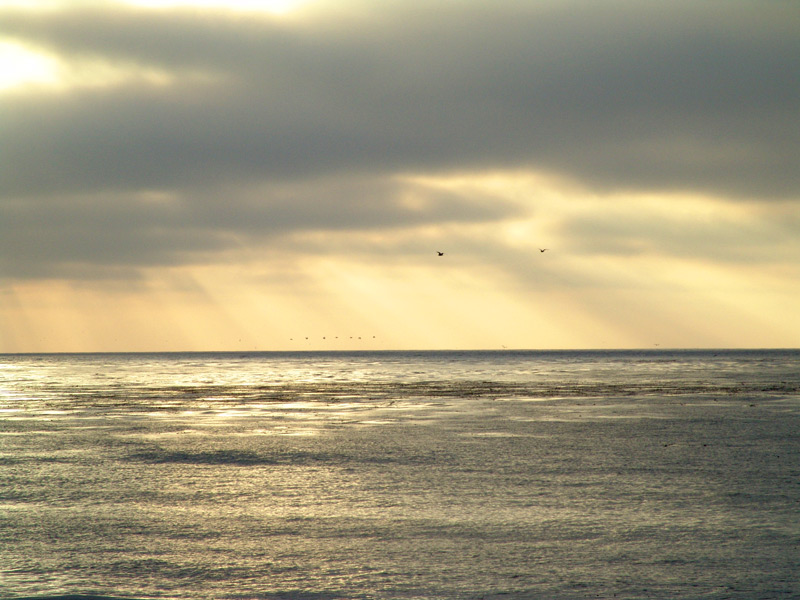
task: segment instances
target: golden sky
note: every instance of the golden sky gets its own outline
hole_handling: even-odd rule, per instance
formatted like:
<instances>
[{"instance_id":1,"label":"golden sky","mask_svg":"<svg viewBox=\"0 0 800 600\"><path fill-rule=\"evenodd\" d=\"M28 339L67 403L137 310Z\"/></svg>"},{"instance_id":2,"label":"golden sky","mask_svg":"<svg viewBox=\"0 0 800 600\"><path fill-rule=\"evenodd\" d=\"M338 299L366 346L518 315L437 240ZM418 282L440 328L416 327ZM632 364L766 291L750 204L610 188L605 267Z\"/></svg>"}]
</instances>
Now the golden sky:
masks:
<instances>
[{"instance_id":1,"label":"golden sky","mask_svg":"<svg viewBox=\"0 0 800 600\"><path fill-rule=\"evenodd\" d=\"M657 3L631 0L499 2L347 1L72 1L0 1L0 352L71 351L732 347L800 347L800 126L800 8L796 2L726 1Z\"/></svg>"}]
</instances>

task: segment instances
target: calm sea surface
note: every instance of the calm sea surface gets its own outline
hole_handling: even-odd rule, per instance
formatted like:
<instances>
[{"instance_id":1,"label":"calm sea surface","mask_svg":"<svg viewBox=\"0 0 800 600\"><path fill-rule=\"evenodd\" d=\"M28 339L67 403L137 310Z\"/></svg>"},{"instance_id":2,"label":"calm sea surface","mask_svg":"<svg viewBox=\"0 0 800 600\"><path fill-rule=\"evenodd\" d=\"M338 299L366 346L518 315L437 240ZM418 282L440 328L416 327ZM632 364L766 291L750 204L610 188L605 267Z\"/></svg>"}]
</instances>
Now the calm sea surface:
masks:
<instances>
[{"instance_id":1,"label":"calm sea surface","mask_svg":"<svg viewBox=\"0 0 800 600\"><path fill-rule=\"evenodd\" d=\"M596 598L711 599L800 598L800 351L662 351L636 352L433 352L0 355L0 599L77 594L111 597L197 599L573 599Z\"/></svg>"}]
</instances>

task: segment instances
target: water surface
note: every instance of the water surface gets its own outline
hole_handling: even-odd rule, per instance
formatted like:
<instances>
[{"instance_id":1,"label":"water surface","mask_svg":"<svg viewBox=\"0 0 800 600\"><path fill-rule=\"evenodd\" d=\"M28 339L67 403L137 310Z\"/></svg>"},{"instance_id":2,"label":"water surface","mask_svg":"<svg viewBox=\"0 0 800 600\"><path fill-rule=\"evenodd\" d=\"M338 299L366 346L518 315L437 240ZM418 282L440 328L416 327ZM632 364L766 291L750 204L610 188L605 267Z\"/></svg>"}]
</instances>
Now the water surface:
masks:
<instances>
[{"instance_id":1,"label":"water surface","mask_svg":"<svg viewBox=\"0 0 800 600\"><path fill-rule=\"evenodd\" d=\"M75 594L147 598L364 598L792 598L800 595L800 351L629 351L625 352L458 352L22 355L0 356L0 596L10 598Z\"/></svg>"}]
</instances>

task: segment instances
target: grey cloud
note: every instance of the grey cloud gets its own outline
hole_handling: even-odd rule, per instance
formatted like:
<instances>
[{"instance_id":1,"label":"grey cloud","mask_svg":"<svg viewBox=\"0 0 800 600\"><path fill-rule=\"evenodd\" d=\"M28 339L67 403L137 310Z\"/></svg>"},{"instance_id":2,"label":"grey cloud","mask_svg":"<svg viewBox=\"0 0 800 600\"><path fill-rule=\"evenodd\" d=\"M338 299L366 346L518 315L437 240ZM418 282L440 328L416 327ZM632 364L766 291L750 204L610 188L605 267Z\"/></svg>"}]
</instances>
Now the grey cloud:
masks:
<instances>
[{"instance_id":1,"label":"grey cloud","mask_svg":"<svg viewBox=\"0 0 800 600\"><path fill-rule=\"evenodd\" d=\"M365 4L350 17L329 15L295 22L194 11L150 11L116 7L40 12L0 9L0 34L51 49L68 59L99 58L114 64L165 70L176 78L170 86L133 83L108 87L78 88L62 93L17 93L4 96L0 174L0 272L17 274L64 270L66 265L134 266L188 261L252 238L262 241L298 230L400 227L426 223L493 220L514 212L496 199L427 196L416 210L401 195L422 192L390 178L397 173L527 167L564 176L594 190L690 190L739 199L797 199L800 189L800 123L797 106L800 95L800 12L792 1L751 1L458 3L434 5L411 1ZM171 207L140 201L147 190L163 190L178 199Z\"/></svg>"},{"instance_id":2,"label":"grey cloud","mask_svg":"<svg viewBox=\"0 0 800 600\"><path fill-rule=\"evenodd\" d=\"M411 182L363 178L343 180L328 179L292 184L268 184L252 187L222 185L187 189L178 194L159 192L101 193L5 201L0 226L0 277L87 276L87 265L96 265L98 277L128 276L137 267L195 262L207 259L210 253L249 244L264 244L271 240L286 245L285 238L294 232L400 228L433 223L464 223L489 221L519 214L519 207L508 202L429 189Z\"/></svg>"},{"instance_id":3,"label":"grey cloud","mask_svg":"<svg viewBox=\"0 0 800 600\"><path fill-rule=\"evenodd\" d=\"M370 19L333 26L320 21L294 27L269 20L116 9L37 16L4 15L3 28L10 34L70 55L91 55L182 72L199 69L222 77L217 86L189 85L170 90L124 89L85 91L70 98L8 103L13 119L6 132L15 164L4 186L18 193L90 175L92 186L180 185L206 177L294 177L346 170L385 171L531 165L565 174L600 188L688 188L735 196L795 196L800 188L797 101L800 96L800 40L797 36L798 10L786 2L680 2L662 6L640 2L503 4L432 10L408 1L369 11ZM30 140L35 123L41 130Z\"/></svg>"},{"instance_id":4,"label":"grey cloud","mask_svg":"<svg viewBox=\"0 0 800 600\"><path fill-rule=\"evenodd\" d=\"M595 256L600 254L626 256L645 254L708 260L724 263L767 265L793 264L800 253L800 221L788 203L774 205L775 212L760 212L753 207L752 215L745 223L740 219L725 218L718 213L703 216L684 214L679 210L674 214L621 214L614 212L586 214L564 219L557 229L560 241L574 254Z\"/></svg>"}]
</instances>

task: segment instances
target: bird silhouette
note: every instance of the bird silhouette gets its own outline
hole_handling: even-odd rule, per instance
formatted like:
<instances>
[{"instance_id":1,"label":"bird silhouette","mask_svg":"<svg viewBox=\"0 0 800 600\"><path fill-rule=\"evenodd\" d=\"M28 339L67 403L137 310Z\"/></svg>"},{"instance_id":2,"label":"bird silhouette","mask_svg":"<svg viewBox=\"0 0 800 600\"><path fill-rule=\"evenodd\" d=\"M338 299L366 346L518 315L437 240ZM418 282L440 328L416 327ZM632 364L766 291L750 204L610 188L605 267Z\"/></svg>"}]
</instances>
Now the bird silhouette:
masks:
<instances>
[{"instance_id":1,"label":"bird silhouette","mask_svg":"<svg viewBox=\"0 0 800 600\"><path fill-rule=\"evenodd\" d=\"M438 256L440 256L440 257L444 255L444 252L440 251L437 251Z\"/></svg>"},{"instance_id":2,"label":"bird silhouette","mask_svg":"<svg viewBox=\"0 0 800 600\"><path fill-rule=\"evenodd\" d=\"M544 252L549 249L547 248L542 248L538 249L543 253Z\"/></svg>"}]
</instances>

